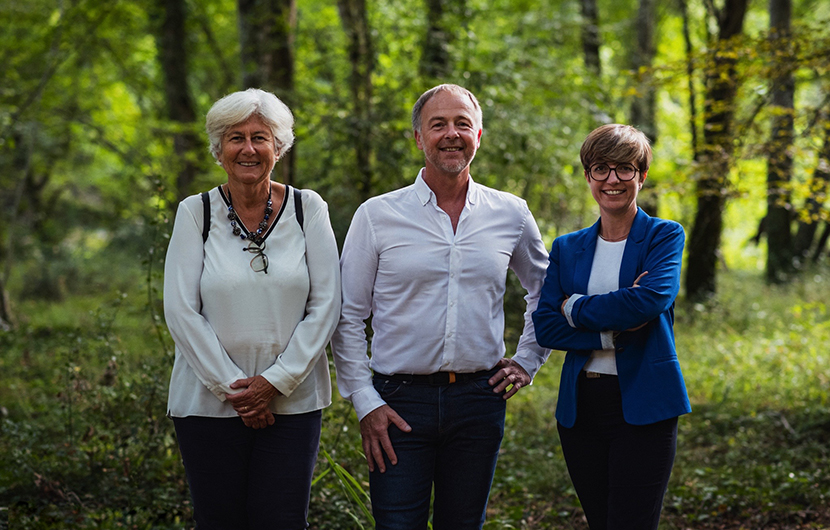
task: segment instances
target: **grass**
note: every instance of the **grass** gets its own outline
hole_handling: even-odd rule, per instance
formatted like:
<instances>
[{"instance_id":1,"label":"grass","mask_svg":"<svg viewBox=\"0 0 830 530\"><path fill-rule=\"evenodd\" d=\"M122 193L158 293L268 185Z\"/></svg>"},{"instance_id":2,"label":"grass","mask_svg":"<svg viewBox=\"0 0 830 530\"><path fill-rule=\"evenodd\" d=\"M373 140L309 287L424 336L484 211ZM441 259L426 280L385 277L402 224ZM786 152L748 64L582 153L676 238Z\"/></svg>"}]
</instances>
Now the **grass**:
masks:
<instances>
[{"instance_id":1,"label":"grass","mask_svg":"<svg viewBox=\"0 0 830 530\"><path fill-rule=\"evenodd\" d=\"M24 301L16 307L22 316L19 330L0 335L0 529L117 528L176 529L189 527L190 505L171 424L164 416L167 379L172 362L169 335L159 337L148 307L146 286L136 286L104 295L74 294L57 303ZM676 328L678 350L694 410L680 420L678 454L664 509L661 529L830 529L830 467L830 320L826 303L830 298L830 271L811 272L788 287L767 287L756 273L732 272L721 275L719 296L704 306L678 302ZM490 500L486 529L587 529L563 462L554 419L561 354L554 352L534 383L509 402L505 437ZM309 518L314 529L370 528L369 518L359 505L369 481L361 452L358 425L350 405L337 397L326 413Z\"/></svg>"}]
</instances>

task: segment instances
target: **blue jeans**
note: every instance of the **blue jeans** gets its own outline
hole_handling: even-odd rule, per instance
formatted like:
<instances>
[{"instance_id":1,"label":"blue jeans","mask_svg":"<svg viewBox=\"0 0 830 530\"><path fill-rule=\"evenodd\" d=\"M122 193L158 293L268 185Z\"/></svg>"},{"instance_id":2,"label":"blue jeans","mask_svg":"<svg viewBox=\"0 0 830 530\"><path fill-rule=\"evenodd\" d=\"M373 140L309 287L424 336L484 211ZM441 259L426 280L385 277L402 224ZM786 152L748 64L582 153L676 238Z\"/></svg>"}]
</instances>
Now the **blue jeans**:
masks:
<instances>
[{"instance_id":1,"label":"blue jeans","mask_svg":"<svg viewBox=\"0 0 830 530\"><path fill-rule=\"evenodd\" d=\"M483 526L488 498L503 433L506 405L502 393L496 394L487 382L493 372L468 381L439 386L421 385L401 382L376 376L373 384L382 397L412 428L411 432L405 433L390 425L389 433L399 463L391 465L387 458L385 474L376 470L370 474L372 508L377 530L419 530L427 528L431 494L434 486L433 530L479 530Z\"/></svg>"},{"instance_id":2,"label":"blue jeans","mask_svg":"<svg viewBox=\"0 0 830 530\"><path fill-rule=\"evenodd\" d=\"M299 530L308 528L306 520L313 472L318 450L321 428L322 410L296 415L275 415L275 424L256 430L245 426L240 418L217 418L192 416L173 419L194 507L194 516L197 530L252 530L257 529Z\"/></svg>"}]
</instances>

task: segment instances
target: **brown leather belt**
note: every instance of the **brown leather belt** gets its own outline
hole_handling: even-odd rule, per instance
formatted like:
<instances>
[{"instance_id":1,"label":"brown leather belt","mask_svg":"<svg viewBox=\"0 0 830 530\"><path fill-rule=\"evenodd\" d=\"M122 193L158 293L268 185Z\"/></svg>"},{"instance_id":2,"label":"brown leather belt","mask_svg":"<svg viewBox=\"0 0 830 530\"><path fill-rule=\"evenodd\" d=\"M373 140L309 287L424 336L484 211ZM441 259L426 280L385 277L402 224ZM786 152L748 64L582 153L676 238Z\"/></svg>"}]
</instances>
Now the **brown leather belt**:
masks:
<instances>
[{"instance_id":1,"label":"brown leather belt","mask_svg":"<svg viewBox=\"0 0 830 530\"><path fill-rule=\"evenodd\" d=\"M608 374L590 371L583 371L584 376L589 379L596 379L606 377L617 377L617 375L612 374Z\"/></svg>"},{"instance_id":2,"label":"brown leather belt","mask_svg":"<svg viewBox=\"0 0 830 530\"><path fill-rule=\"evenodd\" d=\"M469 373L445 372L438 372L430 374L397 374L389 375L375 372L374 377L402 382L417 385L443 386L458 382L463 382L478 378L483 376L495 374L498 369L493 367L493 369L485 370Z\"/></svg>"}]
</instances>

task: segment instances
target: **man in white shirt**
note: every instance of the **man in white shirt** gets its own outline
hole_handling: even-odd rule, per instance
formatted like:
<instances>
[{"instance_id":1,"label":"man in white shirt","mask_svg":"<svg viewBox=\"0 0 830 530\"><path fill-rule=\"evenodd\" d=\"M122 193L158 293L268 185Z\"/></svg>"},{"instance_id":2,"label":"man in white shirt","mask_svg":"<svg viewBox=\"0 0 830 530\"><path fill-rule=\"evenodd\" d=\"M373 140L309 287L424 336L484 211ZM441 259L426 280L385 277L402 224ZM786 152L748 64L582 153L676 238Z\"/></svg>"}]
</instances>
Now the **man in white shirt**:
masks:
<instances>
[{"instance_id":1,"label":"man in white shirt","mask_svg":"<svg viewBox=\"0 0 830 530\"><path fill-rule=\"evenodd\" d=\"M537 345L531 315L536 308L547 265L547 254L534 219L525 202L517 197L479 185L469 177L469 167L481 142L482 126L481 107L473 94L458 85L440 85L424 93L413 108L412 121L417 146L425 154L425 165L412 185L368 200L356 211L344 244L341 260L343 302L341 319L332 343L340 393L355 406L369 469L373 513L378 530L426 529L431 495L434 487L433 530L480 529L484 523L486 506L504 428L505 401L530 382L550 352ZM512 269L528 292L524 329L514 357L505 359L503 299L507 269ZM371 313L373 332L371 360L368 355L365 322Z\"/></svg>"}]
</instances>

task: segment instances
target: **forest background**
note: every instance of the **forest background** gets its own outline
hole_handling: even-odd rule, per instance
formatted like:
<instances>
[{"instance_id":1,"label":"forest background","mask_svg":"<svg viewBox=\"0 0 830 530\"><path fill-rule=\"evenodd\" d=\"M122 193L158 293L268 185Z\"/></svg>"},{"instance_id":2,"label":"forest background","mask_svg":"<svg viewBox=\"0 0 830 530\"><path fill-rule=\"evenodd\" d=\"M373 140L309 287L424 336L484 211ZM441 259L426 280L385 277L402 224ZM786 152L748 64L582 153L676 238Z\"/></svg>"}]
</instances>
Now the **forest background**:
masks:
<instances>
[{"instance_id":1,"label":"forest background","mask_svg":"<svg viewBox=\"0 0 830 530\"><path fill-rule=\"evenodd\" d=\"M830 174L830 3L826 0L248 0L0 0L0 452L0 528L186 528L192 511L171 425L164 415L173 346L161 313L161 273L175 205L182 197L214 187L226 178L208 155L203 116L215 99L251 85L273 91L289 104L296 117L296 146L276 168L276 179L319 192L329 204L334 229L341 243L354 210L366 198L409 184L422 163L409 126L410 108L421 92L441 82L456 82L475 92L483 107L485 131L472 173L477 181L526 198L549 245L555 236L589 225L597 217L577 155L586 133L604 122L632 123L652 138L656 154L640 204L650 212L681 222L687 229L687 253L676 325L678 349L695 411L681 421L678 459L667 496L662 528L830 528L830 382L826 344L830 343L827 192ZM555 352L534 383L512 400L485 528L587 528L564 466L553 420L560 356ZM327 412L310 516L313 529L369 528L367 480L354 413L338 396ZM507 349L516 342L522 303L520 285L509 276Z\"/></svg>"}]
</instances>

